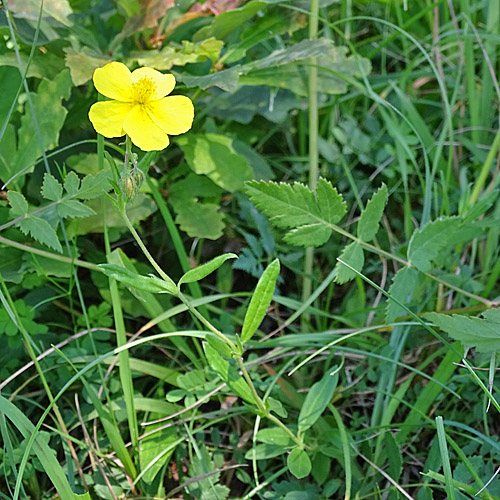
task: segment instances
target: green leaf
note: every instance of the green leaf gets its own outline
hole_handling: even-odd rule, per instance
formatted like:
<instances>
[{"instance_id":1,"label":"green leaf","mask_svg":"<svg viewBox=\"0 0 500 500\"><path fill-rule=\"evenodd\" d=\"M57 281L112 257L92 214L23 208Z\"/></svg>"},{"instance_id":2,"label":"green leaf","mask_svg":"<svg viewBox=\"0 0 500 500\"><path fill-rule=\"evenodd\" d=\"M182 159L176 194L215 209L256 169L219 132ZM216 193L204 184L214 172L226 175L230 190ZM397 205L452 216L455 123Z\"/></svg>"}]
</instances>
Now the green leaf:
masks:
<instances>
[{"instance_id":1,"label":"green leaf","mask_svg":"<svg viewBox=\"0 0 500 500\"><path fill-rule=\"evenodd\" d=\"M67 114L67 111L62 104L62 99L68 99L72 88L72 84L69 72L65 69L52 81L42 80L38 88L37 94L31 95L37 124L35 128L34 120L29 106L26 106L26 112L21 119L21 125L18 131L18 139L17 152L13 152L14 173L22 172L25 174L30 173L35 162L41 155L40 145L37 139L37 127L41 135L44 150L48 151L57 146L60 132Z\"/></svg>"},{"instance_id":2,"label":"green leaf","mask_svg":"<svg viewBox=\"0 0 500 500\"><path fill-rule=\"evenodd\" d=\"M76 200L63 200L57 207L58 213L61 217L66 218L68 217L73 218L85 217L97 214L93 209Z\"/></svg>"},{"instance_id":3,"label":"green leaf","mask_svg":"<svg viewBox=\"0 0 500 500\"><path fill-rule=\"evenodd\" d=\"M384 183L372 197L361 214L357 229L358 238L366 242L371 241L375 236L379 228L379 223L383 214L387 199L387 188Z\"/></svg>"},{"instance_id":4,"label":"green leaf","mask_svg":"<svg viewBox=\"0 0 500 500\"><path fill-rule=\"evenodd\" d=\"M413 296L418 280L418 271L408 267L404 267L397 272L389 289L388 293L399 301L404 304L409 304ZM394 322L399 317L407 314L407 312L398 304L395 301L388 299L386 310L386 321L390 323Z\"/></svg>"},{"instance_id":5,"label":"green leaf","mask_svg":"<svg viewBox=\"0 0 500 500\"><path fill-rule=\"evenodd\" d=\"M280 270L280 264L278 259L274 259L265 270L259 280L253 294L245 316L241 334L241 338L243 342L247 342L254 334L261 323L266 313L274 292L275 286Z\"/></svg>"},{"instance_id":6,"label":"green leaf","mask_svg":"<svg viewBox=\"0 0 500 500\"><path fill-rule=\"evenodd\" d=\"M269 427L271 428L260 429L255 436L257 441L264 443L276 445L285 447L289 448L294 446L294 443L289 434L279 427Z\"/></svg>"},{"instance_id":7,"label":"green leaf","mask_svg":"<svg viewBox=\"0 0 500 500\"><path fill-rule=\"evenodd\" d=\"M21 83L21 75L17 67L0 66L0 95L3 97L0 100L0 124L4 124L11 106L17 94L18 87ZM1 176L4 181L9 180Z\"/></svg>"},{"instance_id":8,"label":"green leaf","mask_svg":"<svg viewBox=\"0 0 500 500\"><path fill-rule=\"evenodd\" d=\"M364 254L362 246L356 242L352 242L345 247L339 258L341 260L352 267L361 273L364 263ZM337 273L335 279L338 284L343 284L353 279L358 275L340 262L337 263Z\"/></svg>"},{"instance_id":9,"label":"green leaf","mask_svg":"<svg viewBox=\"0 0 500 500\"><path fill-rule=\"evenodd\" d=\"M184 151L187 163L192 170L199 175L203 174L210 178L213 182L225 190L231 192L242 189L244 185L244 182L253 178L253 172L245 157L237 153L233 147L231 138L217 134L207 133L209 134L187 134L178 138L177 143Z\"/></svg>"},{"instance_id":10,"label":"green leaf","mask_svg":"<svg viewBox=\"0 0 500 500\"><path fill-rule=\"evenodd\" d=\"M177 293L177 287L172 281L168 282L154 276L142 276L121 266L114 264L100 264L99 266L107 276L115 279L120 282L137 289L153 293L166 293L173 294Z\"/></svg>"},{"instance_id":11,"label":"green leaf","mask_svg":"<svg viewBox=\"0 0 500 500\"><path fill-rule=\"evenodd\" d=\"M177 431L175 427L159 430L152 434L147 436L140 441L139 454L139 458L141 466L141 470L145 471L142 478L146 483L151 484L161 469L169 460L175 450L175 444L177 440ZM172 447L167 453L163 453L168 447ZM155 426L149 428L149 430L154 430ZM147 470L144 469L153 463ZM159 423L156 427L160 425Z\"/></svg>"},{"instance_id":12,"label":"green leaf","mask_svg":"<svg viewBox=\"0 0 500 500\"><path fill-rule=\"evenodd\" d=\"M190 63L203 62L210 58L215 63L219 58L224 42L213 37L201 42L195 43L185 40L182 41L182 47L175 47L171 45L166 46L160 50L150 50L138 52L134 52L130 54L130 61L136 60L142 66L153 67L160 71L169 70L174 66L183 66Z\"/></svg>"},{"instance_id":13,"label":"green leaf","mask_svg":"<svg viewBox=\"0 0 500 500\"><path fill-rule=\"evenodd\" d=\"M271 224L284 228L293 228L285 236L285 240L291 243L303 246L319 246L327 241L332 231L332 225L337 223L345 214L346 208L342 198L328 180L319 178L316 195L304 185L299 183L290 184L270 182L247 182L245 190L254 204L266 215L270 217Z\"/></svg>"},{"instance_id":14,"label":"green leaf","mask_svg":"<svg viewBox=\"0 0 500 500\"><path fill-rule=\"evenodd\" d=\"M80 180L78 176L75 172L69 172L66 176L64 180L64 187L66 191L70 196L74 196L77 194L80 187Z\"/></svg>"},{"instance_id":15,"label":"green leaf","mask_svg":"<svg viewBox=\"0 0 500 500\"><path fill-rule=\"evenodd\" d=\"M63 49L65 53L65 65L69 68L73 84L79 86L84 84L91 79L95 69L101 67L110 62L110 60L106 58L102 58L93 56L91 50L85 47L81 47L78 51L71 47L67 47Z\"/></svg>"},{"instance_id":16,"label":"green leaf","mask_svg":"<svg viewBox=\"0 0 500 500\"><path fill-rule=\"evenodd\" d=\"M231 350L227 343L226 343L214 335L207 335L206 340L214 350L218 352L222 356L228 358L232 356Z\"/></svg>"},{"instance_id":17,"label":"green leaf","mask_svg":"<svg viewBox=\"0 0 500 500\"><path fill-rule=\"evenodd\" d=\"M257 460L263 460L273 458L282 455L288 451L292 446L288 445L275 444L267 443L263 443L252 447L245 453L245 459L250 460L254 459Z\"/></svg>"},{"instance_id":18,"label":"green leaf","mask_svg":"<svg viewBox=\"0 0 500 500\"><path fill-rule=\"evenodd\" d=\"M81 182L81 186L78 192L78 197L87 200L93 199L102 195L103 194L108 192L111 188L111 187L108 181L112 178L112 172L108 169L99 172L95 175L86 175Z\"/></svg>"},{"instance_id":19,"label":"green leaf","mask_svg":"<svg viewBox=\"0 0 500 500\"><path fill-rule=\"evenodd\" d=\"M49 200L54 201L59 201L62 197L63 191L63 187L55 177L49 173L45 173L41 191L43 197Z\"/></svg>"},{"instance_id":20,"label":"green leaf","mask_svg":"<svg viewBox=\"0 0 500 500\"><path fill-rule=\"evenodd\" d=\"M431 270L431 263L454 236L454 234L459 228L461 220L457 217L444 217L437 220L430 222L420 229L415 231L410 240L407 255L410 262L421 271L426 272Z\"/></svg>"},{"instance_id":21,"label":"green leaf","mask_svg":"<svg viewBox=\"0 0 500 500\"><path fill-rule=\"evenodd\" d=\"M219 256L213 259L208 262L186 272L180 279L177 286L180 287L184 283L190 283L198 281L204 278L219 268L226 260L231 259L236 259L239 257L232 253L227 253Z\"/></svg>"},{"instance_id":22,"label":"green leaf","mask_svg":"<svg viewBox=\"0 0 500 500\"><path fill-rule=\"evenodd\" d=\"M41 243L61 253L62 253L62 248L55 230L46 220L32 216L28 216L17 223L17 225L24 234L30 234L35 239Z\"/></svg>"},{"instance_id":23,"label":"green leaf","mask_svg":"<svg viewBox=\"0 0 500 500\"><path fill-rule=\"evenodd\" d=\"M312 467L310 459L306 452L300 448L294 448L290 453L287 458L287 465L289 470L297 479L301 479L307 476L311 471Z\"/></svg>"},{"instance_id":24,"label":"green leaf","mask_svg":"<svg viewBox=\"0 0 500 500\"><path fill-rule=\"evenodd\" d=\"M24 195L15 191L8 191L8 199L11 206L11 212L12 216L17 217L23 216L27 214L29 207Z\"/></svg>"},{"instance_id":25,"label":"green leaf","mask_svg":"<svg viewBox=\"0 0 500 500\"><path fill-rule=\"evenodd\" d=\"M298 428L301 433L310 428L320 417L323 412L331 401L338 382L338 374L330 375L330 371L327 371L320 381L316 382L311 388L301 408L298 420Z\"/></svg>"},{"instance_id":26,"label":"green leaf","mask_svg":"<svg viewBox=\"0 0 500 500\"><path fill-rule=\"evenodd\" d=\"M219 353L206 342L203 345L203 346L208 362L211 368L218 373L222 380L227 383L230 388L238 395L248 403L255 404L255 400L252 391L244 379L238 373L236 369L231 366L229 362L221 357Z\"/></svg>"},{"instance_id":27,"label":"green leaf","mask_svg":"<svg viewBox=\"0 0 500 500\"><path fill-rule=\"evenodd\" d=\"M434 313L428 313L424 315L424 318L432 322L454 339L459 341L465 346L471 348L475 348L478 352L489 353L500 351L500 309L491 309L482 313L482 318L478 317L469 317L461 315L450 315Z\"/></svg>"},{"instance_id":28,"label":"green leaf","mask_svg":"<svg viewBox=\"0 0 500 500\"><path fill-rule=\"evenodd\" d=\"M35 439L33 446L33 450L61 499L62 500L75 500L75 495L72 491L67 479L65 472L59 463L54 452L42 438L39 434ZM35 431L35 427L25 415L12 403L0 395L0 411L10 420L23 436L27 439L31 437Z\"/></svg>"}]
</instances>

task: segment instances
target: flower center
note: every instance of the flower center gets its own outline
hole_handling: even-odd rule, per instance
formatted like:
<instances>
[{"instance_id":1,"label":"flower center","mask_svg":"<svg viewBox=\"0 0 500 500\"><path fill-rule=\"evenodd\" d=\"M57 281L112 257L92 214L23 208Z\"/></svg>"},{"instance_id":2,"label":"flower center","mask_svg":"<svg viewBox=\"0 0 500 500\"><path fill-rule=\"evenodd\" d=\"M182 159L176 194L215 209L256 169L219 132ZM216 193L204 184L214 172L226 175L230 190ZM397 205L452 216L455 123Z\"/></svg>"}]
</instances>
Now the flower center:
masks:
<instances>
[{"instance_id":1,"label":"flower center","mask_svg":"<svg viewBox=\"0 0 500 500\"><path fill-rule=\"evenodd\" d=\"M148 103L153 95L156 89L156 84L151 79L147 77L143 77L136 82L132 83L132 90L134 103L135 102L142 105Z\"/></svg>"}]
</instances>

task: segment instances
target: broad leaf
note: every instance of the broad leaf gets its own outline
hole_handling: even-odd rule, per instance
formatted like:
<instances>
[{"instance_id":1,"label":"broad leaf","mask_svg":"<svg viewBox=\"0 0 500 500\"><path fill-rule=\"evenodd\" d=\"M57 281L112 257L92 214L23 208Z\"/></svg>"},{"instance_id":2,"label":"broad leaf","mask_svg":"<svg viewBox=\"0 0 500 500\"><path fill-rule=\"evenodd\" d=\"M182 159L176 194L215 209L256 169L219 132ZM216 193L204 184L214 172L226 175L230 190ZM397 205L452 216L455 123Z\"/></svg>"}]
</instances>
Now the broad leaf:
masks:
<instances>
[{"instance_id":1,"label":"broad leaf","mask_svg":"<svg viewBox=\"0 0 500 500\"><path fill-rule=\"evenodd\" d=\"M180 279L177 286L180 287L181 284L186 283L190 283L198 281L204 278L219 268L226 260L231 259L236 259L239 257L232 253L226 253L215 258L208 262L186 272Z\"/></svg>"},{"instance_id":2,"label":"broad leaf","mask_svg":"<svg viewBox=\"0 0 500 500\"><path fill-rule=\"evenodd\" d=\"M17 223L18 226L24 234L28 234L41 243L61 253L62 253L62 248L55 230L46 220L32 216L28 216Z\"/></svg>"},{"instance_id":3,"label":"broad leaf","mask_svg":"<svg viewBox=\"0 0 500 500\"><path fill-rule=\"evenodd\" d=\"M209 133L207 134L188 134L181 137L177 140L177 144L183 149L189 167L197 174L203 174L210 178L213 182L225 190L232 192L243 188L244 182L253 178L253 173L245 157L237 153L232 146L232 139L222 135Z\"/></svg>"},{"instance_id":4,"label":"broad leaf","mask_svg":"<svg viewBox=\"0 0 500 500\"><path fill-rule=\"evenodd\" d=\"M431 321L455 340L459 340L466 347L475 348L478 352L491 353L500 351L500 309L491 309L482 313L482 318L478 317L469 317L461 315L450 315L434 313L428 313L424 315L425 319Z\"/></svg>"},{"instance_id":5,"label":"broad leaf","mask_svg":"<svg viewBox=\"0 0 500 500\"><path fill-rule=\"evenodd\" d=\"M375 236L379 228L379 223L383 214L387 199L387 188L384 183L379 189L371 198L362 212L358 224L357 229L358 237L365 242L371 241Z\"/></svg>"},{"instance_id":6,"label":"broad leaf","mask_svg":"<svg viewBox=\"0 0 500 500\"><path fill-rule=\"evenodd\" d=\"M333 228L332 226L342 219L346 210L342 197L328 180L319 178L316 194L304 185L299 183L290 184L269 182L248 182L245 190L254 204L266 215L270 217L270 222L277 227L292 228L285 236L285 241L302 246L319 246L325 243L330 236Z\"/></svg>"},{"instance_id":7,"label":"broad leaf","mask_svg":"<svg viewBox=\"0 0 500 500\"><path fill-rule=\"evenodd\" d=\"M265 270L258 282L252 297L246 313L241 333L241 338L243 342L247 342L252 337L266 315L267 309L272 299L276 283L280 270L280 264L278 259L274 259Z\"/></svg>"},{"instance_id":8,"label":"broad leaf","mask_svg":"<svg viewBox=\"0 0 500 500\"><path fill-rule=\"evenodd\" d=\"M343 284L353 279L357 276L355 272L350 269L342 263L344 262L359 272L362 270L364 263L364 252L362 246L356 242L352 242L345 247L339 258L342 262L338 262L337 267L337 273L335 279L338 284Z\"/></svg>"},{"instance_id":9,"label":"broad leaf","mask_svg":"<svg viewBox=\"0 0 500 500\"><path fill-rule=\"evenodd\" d=\"M49 173L45 173L41 191L44 198L53 201L59 201L62 197L63 191L63 187L55 177Z\"/></svg>"},{"instance_id":10,"label":"broad leaf","mask_svg":"<svg viewBox=\"0 0 500 500\"><path fill-rule=\"evenodd\" d=\"M460 219L457 217L445 217L429 223L422 228L414 232L410 240L407 253L409 261L421 271L426 272L431 270L431 263L454 236L460 225Z\"/></svg>"},{"instance_id":11,"label":"broad leaf","mask_svg":"<svg viewBox=\"0 0 500 500\"><path fill-rule=\"evenodd\" d=\"M113 264L100 264L99 266L104 272L108 276L129 286L145 291L153 293L166 293L175 294L177 291L177 287L172 281L168 282L154 276L143 276L133 272L121 266Z\"/></svg>"},{"instance_id":12,"label":"broad leaf","mask_svg":"<svg viewBox=\"0 0 500 500\"><path fill-rule=\"evenodd\" d=\"M294 448L288 456L287 459L287 465L289 470L297 479L301 479L305 477L310 474L312 467L311 461L307 454L303 449L299 448Z\"/></svg>"},{"instance_id":13,"label":"broad leaf","mask_svg":"<svg viewBox=\"0 0 500 500\"><path fill-rule=\"evenodd\" d=\"M338 382L338 374L330 375L330 371L327 371L320 381L316 382L311 388L301 408L298 420L298 426L299 432L304 432L315 424L331 401Z\"/></svg>"}]
</instances>

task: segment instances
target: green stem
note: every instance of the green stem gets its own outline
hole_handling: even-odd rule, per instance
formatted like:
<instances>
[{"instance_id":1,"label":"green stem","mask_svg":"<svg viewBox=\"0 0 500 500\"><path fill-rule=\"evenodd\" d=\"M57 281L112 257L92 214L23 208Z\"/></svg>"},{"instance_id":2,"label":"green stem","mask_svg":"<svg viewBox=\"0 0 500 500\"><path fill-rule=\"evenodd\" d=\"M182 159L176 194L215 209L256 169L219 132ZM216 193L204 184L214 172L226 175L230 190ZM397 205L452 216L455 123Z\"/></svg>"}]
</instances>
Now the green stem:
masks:
<instances>
[{"instance_id":1,"label":"green stem","mask_svg":"<svg viewBox=\"0 0 500 500\"><path fill-rule=\"evenodd\" d=\"M486 182L487 177L498 151L500 144L500 128L496 134L492 145L486 160L483 166L477 179L473 190L471 195L469 199L469 205L474 205L478 198L481 190Z\"/></svg>"},{"instance_id":2,"label":"green stem","mask_svg":"<svg viewBox=\"0 0 500 500\"><path fill-rule=\"evenodd\" d=\"M220 331L207 320L195 307L191 305L187 298L179 291L177 294L177 296L194 316L205 326L213 333L219 338L227 344L233 352L237 352L237 348L235 344Z\"/></svg>"},{"instance_id":3,"label":"green stem","mask_svg":"<svg viewBox=\"0 0 500 500\"><path fill-rule=\"evenodd\" d=\"M92 271L104 272L95 264L77 259L73 259L65 256L56 254L26 245L0 236L0 243L4 244L11 247L15 248L50 259L59 261L63 263L75 265L81 267L88 269Z\"/></svg>"},{"instance_id":4,"label":"green stem","mask_svg":"<svg viewBox=\"0 0 500 500\"><path fill-rule=\"evenodd\" d=\"M236 359L243 376L249 387L253 395L257 407L264 417L271 421L284 430L299 447L304 448L304 442L292 433L278 418L271 414L270 414L268 409L258 394L251 378L243 362L242 356L237 356ZM204 325L219 338L226 343L227 343L233 352L237 352L237 348L233 342L214 326L200 313L193 307L182 293L178 292L177 296L186 306L191 313Z\"/></svg>"},{"instance_id":5,"label":"green stem","mask_svg":"<svg viewBox=\"0 0 500 500\"><path fill-rule=\"evenodd\" d=\"M318 107L317 84L317 58L312 58L310 62L308 79L309 101L309 170L309 188L314 191L317 185L318 173ZM307 301L312 291L312 283L311 276L313 271L314 251L314 247L308 247L305 252L304 272L304 276L302 292L302 301ZM313 40L317 38L318 33L319 15L319 0L311 0L309 24L309 39ZM307 320L307 316L303 316L303 320Z\"/></svg>"},{"instance_id":6,"label":"green stem","mask_svg":"<svg viewBox=\"0 0 500 500\"><path fill-rule=\"evenodd\" d=\"M166 274L158 264L144 244L141 238L133 226L127 214L124 206L120 208L120 212L129 230L144 254L153 267L158 273L160 277L169 283L174 283L172 279Z\"/></svg>"}]
</instances>

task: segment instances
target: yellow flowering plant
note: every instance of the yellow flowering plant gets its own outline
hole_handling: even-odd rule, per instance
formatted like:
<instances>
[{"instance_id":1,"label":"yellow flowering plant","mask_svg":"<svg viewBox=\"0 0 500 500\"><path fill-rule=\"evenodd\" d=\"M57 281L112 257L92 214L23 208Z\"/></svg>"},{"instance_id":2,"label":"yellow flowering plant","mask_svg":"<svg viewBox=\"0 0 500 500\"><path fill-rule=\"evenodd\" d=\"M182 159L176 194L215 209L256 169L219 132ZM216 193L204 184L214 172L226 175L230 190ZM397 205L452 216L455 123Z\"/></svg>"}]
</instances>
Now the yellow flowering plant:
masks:
<instances>
[{"instance_id":1,"label":"yellow flowering plant","mask_svg":"<svg viewBox=\"0 0 500 500\"><path fill-rule=\"evenodd\" d=\"M170 74L163 74L152 68L145 67L130 71L127 66L119 62L112 62L95 70L93 77L94 84L99 93L112 100L98 102L92 105L89 112L89 118L97 132L107 138L120 137L126 134L137 147L144 151L161 151L169 145L169 135L178 135L186 132L191 128L194 116L194 108L191 100L185 96L168 96L175 87L175 77Z\"/></svg>"}]
</instances>

